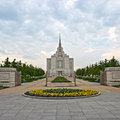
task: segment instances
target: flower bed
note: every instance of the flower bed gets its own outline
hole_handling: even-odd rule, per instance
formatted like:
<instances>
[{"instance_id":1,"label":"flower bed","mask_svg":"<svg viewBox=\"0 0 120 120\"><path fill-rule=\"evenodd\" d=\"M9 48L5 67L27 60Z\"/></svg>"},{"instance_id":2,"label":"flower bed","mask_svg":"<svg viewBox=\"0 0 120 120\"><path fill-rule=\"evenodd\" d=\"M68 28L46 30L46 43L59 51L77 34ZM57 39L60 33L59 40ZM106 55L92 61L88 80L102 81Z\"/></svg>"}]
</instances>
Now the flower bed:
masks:
<instances>
[{"instance_id":1,"label":"flower bed","mask_svg":"<svg viewBox=\"0 0 120 120\"><path fill-rule=\"evenodd\" d=\"M35 90L29 91L23 94L30 96L47 97L74 97L85 96L89 96L96 95L100 92L94 90L90 90L76 89L66 89L62 88L64 89L51 89L39 90Z\"/></svg>"}]
</instances>

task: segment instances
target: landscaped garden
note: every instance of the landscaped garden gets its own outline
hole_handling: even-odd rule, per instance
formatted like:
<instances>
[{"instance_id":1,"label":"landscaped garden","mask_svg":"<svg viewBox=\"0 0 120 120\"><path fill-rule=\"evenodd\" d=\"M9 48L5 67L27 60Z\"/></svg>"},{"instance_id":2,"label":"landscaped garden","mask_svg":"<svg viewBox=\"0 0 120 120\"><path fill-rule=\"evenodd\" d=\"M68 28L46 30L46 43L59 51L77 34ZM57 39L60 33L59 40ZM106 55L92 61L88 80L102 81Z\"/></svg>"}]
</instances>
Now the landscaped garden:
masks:
<instances>
[{"instance_id":1,"label":"landscaped garden","mask_svg":"<svg viewBox=\"0 0 120 120\"><path fill-rule=\"evenodd\" d=\"M3 89L2 85L1 87L0 85L0 90Z\"/></svg>"},{"instance_id":2,"label":"landscaped garden","mask_svg":"<svg viewBox=\"0 0 120 120\"><path fill-rule=\"evenodd\" d=\"M6 87L0 86L0 90L3 89L8 88Z\"/></svg>"},{"instance_id":3,"label":"landscaped garden","mask_svg":"<svg viewBox=\"0 0 120 120\"><path fill-rule=\"evenodd\" d=\"M35 90L29 91L25 93L24 94L28 96L32 96L43 97L74 97L87 96L91 96L99 94L99 92L95 90L90 90L76 89L67 89L61 88L63 89L58 88L60 89L51 89L39 90Z\"/></svg>"},{"instance_id":4,"label":"landscaped garden","mask_svg":"<svg viewBox=\"0 0 120 120\"><path fill-rule=\"evenodd\" d=\"M81 79L91 82L100 82L100 78L99 77L93 78L89 76L90 77L86 76L79 76L76 78Z\"/></svg>"},{"instance_id":5,"label":"landscaped garden","mask_svg":"<svg viewBox=\"0 0 120 120\"><path fill-rule=\"evenodd\" d=\"M22 83L31 82L41 79L45 78L45 76L22 76L21 79L22 77L21 81Z\"/></svg>"},{"instance_id":6,"label":"landscaped garden","mask_svg":"<svg viewBox=\"0 0 120 120\"><path fill-rule=\"evenodd\" d=\"M55 78L52 82L53 83L61 83L68 82L72 82L68 80L64 77L59 76Z\"/></svg>"},{"instance_id":7,"label":"landscaped garden","mask_svg":"<svg viewBox=\"0 0 120 120\"><path fill-rule=\"evenodd\" d=\"M0 67L5 68L5 67L12 68L16 68L17 70L17 71L21 72L21 81L22 83L31 82L41 79L45 78L45 72L42 68L36 67L31 64L29 65L26 63L22 63L21 59L20 61L16 61L16 59L13 59L13 61L10 61L8 56L2 63L1 65L0 63Z\"/></svg>"},{"instance_id":8,"label":"landscaped garden","mask_svg":"<svg viewBox=\"0 0 120 120\"><path fill-rule=\"evenodd\" d=\"M100 82L100 71L104 71L106 67L120 67L120 62L116 59L115 59L114 55L113 58L109 60L106 59L98 62L94 64L90 64L90 65L83 68L80 68L76 70L76 74L78 79L82 79L90 82Z\"/></svg>"}]
</instances>

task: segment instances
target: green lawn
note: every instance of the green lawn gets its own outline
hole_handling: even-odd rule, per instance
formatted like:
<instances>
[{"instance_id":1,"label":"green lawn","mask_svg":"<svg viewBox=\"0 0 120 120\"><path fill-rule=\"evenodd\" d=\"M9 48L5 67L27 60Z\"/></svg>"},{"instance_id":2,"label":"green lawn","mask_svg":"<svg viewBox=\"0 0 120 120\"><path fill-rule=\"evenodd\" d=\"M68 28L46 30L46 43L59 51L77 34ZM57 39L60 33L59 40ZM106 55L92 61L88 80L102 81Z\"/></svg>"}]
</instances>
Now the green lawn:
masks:
<instances>
[{"instance_id":1,"label":"green lawn","mask_svg":"<svg viewBox=\"0 0 120 120\"><path fill-rule=\"evenodd\" d=\"M23 76L22 75L21 80L22 83L31 82L41 79L46 78L43 76L39 76L35 78L31 76L30 77L28 76Z\"/></svg>"},{"instance_id":2,"label":"green lawn","mask_svg":"<svg viewBox=\"0 0 120 120\"><path fill-rule=\"evenodd\" d=\"M57 77L51 82L54 83L61 83L68 82L72 82L63 77Z\"/></svg>"},{"instance_id":3,"label":"green lawn","mask_svg":"<svg viewBox=\"0 0 120 120\"><path fill-rule=\"evenodd\" d=\"M81 76L76 78L81 79L91 82L100 82L100 80L101 79L97 78L86 77Z\"/></svg>"},{"instance_id":4,"label":"green lawn","mask_svg":"<svg viewBox=\"0 0 120 120\"><path fill-rule=\"evenodd\" d=\"M4 89L4 87L0 86L0 90L3 89Z\"/></svg>"},{"instance_id":5,"label":"green lawn","mask_svg":"<svg viewBox=\"0 0 120 120\"><path fill-rule=\"evenodd\" d=\"M120 85L116 86L119 88L120 88Z\"/></svg>"}]
</instances>

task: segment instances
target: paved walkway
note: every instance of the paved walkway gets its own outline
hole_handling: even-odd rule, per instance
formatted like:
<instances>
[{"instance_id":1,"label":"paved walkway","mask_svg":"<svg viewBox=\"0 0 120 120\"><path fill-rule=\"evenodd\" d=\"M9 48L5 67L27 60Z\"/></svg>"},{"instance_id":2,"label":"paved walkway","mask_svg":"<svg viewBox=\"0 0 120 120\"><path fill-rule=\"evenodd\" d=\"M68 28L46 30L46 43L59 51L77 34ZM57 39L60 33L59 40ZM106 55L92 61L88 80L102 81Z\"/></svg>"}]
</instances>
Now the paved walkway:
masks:
<instances>
[{"instance_id":1,"label":"paved walkway","mask_svg":"<svg viewBox=\"0 0 120 120\"><path fill-rule=\"evenodd\" d=\"M24 84L21 86L0 90L0 120L120 120L120 89L112 87L104 86L99 85L98 83L92 83L85 81L81 80L77 80L77 88L88 89L92 89L100 91L102 93L100 96L88 98L75 99L61 100L53 100L35 99L23 97L24 96L20 95L26 91L34 89L44 89L45 84L45 79L37 81L30 83Z\"/></svg>"}]
</instances>

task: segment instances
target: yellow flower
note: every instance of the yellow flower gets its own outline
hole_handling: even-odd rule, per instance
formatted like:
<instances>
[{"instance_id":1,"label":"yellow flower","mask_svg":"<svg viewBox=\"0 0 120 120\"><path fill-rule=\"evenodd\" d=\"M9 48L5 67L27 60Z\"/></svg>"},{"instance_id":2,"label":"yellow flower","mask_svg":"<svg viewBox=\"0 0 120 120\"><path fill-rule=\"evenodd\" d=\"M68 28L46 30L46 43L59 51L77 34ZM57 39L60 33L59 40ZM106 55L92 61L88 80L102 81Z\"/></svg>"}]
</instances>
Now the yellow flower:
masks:
<instances>
[{"instance_id":1,"label":"yellow flower","mask_svg":"<svg viewBox=\"0 0 120 120\"><path fill-rule=\"evenodd\" d=\"M50 92L52 93L47 92L49 93L42 91L44 90L31 90L33 91L29 91L29 94L34 95L32 94L37 95L45 96L43 95L48 96L48 95L51 96L88 96L96 94L100 93L99 92L94 90L81 90L78 92L64 93L56 93L52 92L54 93Z\"/></svg>"}]
</instances>

